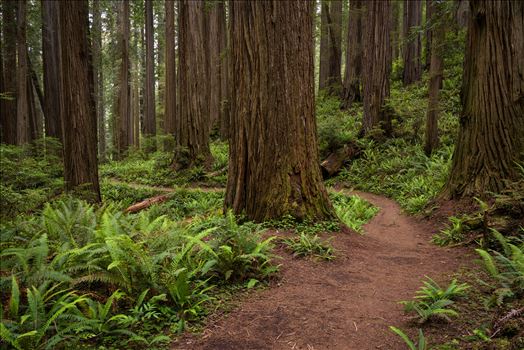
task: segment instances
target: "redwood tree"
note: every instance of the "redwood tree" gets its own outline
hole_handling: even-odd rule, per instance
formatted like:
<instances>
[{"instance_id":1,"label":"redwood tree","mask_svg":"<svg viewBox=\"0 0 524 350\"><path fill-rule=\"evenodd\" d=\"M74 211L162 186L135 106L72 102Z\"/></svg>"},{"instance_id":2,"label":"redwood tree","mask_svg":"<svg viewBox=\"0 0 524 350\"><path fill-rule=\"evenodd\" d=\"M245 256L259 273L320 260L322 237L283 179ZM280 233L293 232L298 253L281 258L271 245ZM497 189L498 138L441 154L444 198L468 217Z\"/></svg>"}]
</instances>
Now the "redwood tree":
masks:
<instances>
[{"instance_id":1,"label":"redwood tree","mask_svg":"<svg viewBox=\"0 0 524 350\"><path fill-rule=\"evenodd\" d=\"M16 144L16 128L17 112L16 91L17 87L16 70L17 63L16 58L16 36L17 32L16 17L17 1L11 0L2 1L2 50L4 70L3 71L3 84L2 97L0 100L0 113L1 143Z\"/></svg>"},{"instance_id":2,"label":"redwood tree","mask_svg":"<svg viewBox=\"0 0 524 350\"><path fill-rule=\"evenodd\" d=\"M332 93L340 92L341 80L341 39L342 17L342 0L321 0L321 31L319 81L319 90L327 89L328 93Z\"/></svg>"},{"instance_id":3,"label":"redwood tree","mask_svg":"<svg viewBox=\"0 0 524 350\"><path fill-rule=\"evenodd\" d=\"M311 1L274 1L230 2L232 63L234 72L232 84L235 88L232 103L229 168L225 208L231 208L236 214L245 213L250 220L261 221L281 217L288 214L301 219L325 219L333 217L333 211L323 184L319 166L314 109L314 91Z\"/></svg>"},{"instance_id":4,"label":"redwood tree","mask_svg":"<svg viewBox=\"0 0 524 350\"><path fill-rule=\"evenodd\" d=\"M389 0L366 1L364 46L363 81L364 100L363 123L363 133L367 133L375 128L381 128L386 135L391 134L391 125L390 116L384 105L385 100L389 95L390 90L389 77L391 69L391 60L389 15L390 5Z\"/></svg>"},{"instance_id":5,"label":"redwood tree","mask_svg":"<svg viewBox=\"0 0 524 350\"><path fill-rule=\"evenodd\" d=\"M164 132L169 135L174 135L175 131L176 115L176 72L175 49L175 25L174 4L174 0L165 0L165 18L166 22L165 27L165 77L165 104L164 127Z\"/></svg>"},{"instance_id":6,"label":"redwood tree","mask_svg":"<svg viewBox=\"0 0 524 350\"><path fill-rule=\"evenodd\" d=\"M422 0L404 0L404 22L403 33L405 45L403 53L403 82L405 86L420 80L422 75L421 54L421 38L419 33L415 31L415 27L421 26L422 10Z\"/></svg>"},{"instance_id":7,"label":"redwood tree","mask_svg":"<svg viewBox=\"0 0 524 350\"><path fill-rule=\"evenodd\" d=\"M131 123L131 96L130 73L129 43L130 41L130 29L129 16L130 10L128 1L122 1L120 5L119 24L119 48L121 61L120 66L118 87L116 123L115 147L118 157L122 157L124 153L128 150L130 144L132 126Z\"/></svg>"},{"instance_id":8,"label":"redwood tree","mask_svg":"<svg viewBox=\"0 0 524 350\"><path fill-rule=\"evenodd\" d=\"M481 195L489 191L498 192L504 188L506 180L516 178L518 173L516 162L524 162L524 31L524 1L470 1L470 14L463 80L462 107L459 136L453 157L451 172L445 189L448 196L452 198Z\"/></svg>"},{"instance_id":9,"label":"redwood tree","mask_svg":"<svg viewBox=\"0 0 524 350\"><path fill-rule=\"evenodd\" d=\"M97 121L98 127L98 142L99 160L104 161L106 156L105 154L106 150L105 129L105 120L104 116L105 112L104 93L103 69L102 50L102 27L101 20L100 1L93 1L93 23L92 27L93 29L92 33L93 37L92 43L93 49L93 71L96 106Z\"/></svg>"},{"instance_id":10,"label":"redwood tree","mask_svg":"<svg viewBox=\"0 0 524 350\"><path fill-rule=\"evenodd\" d=\"M17 22L17 55L18 61L17 68L17 87L16 92L17 96L16 123L16 145L22 145L31 142L30 128L29 125L30 121L29 96L30 83L29 78L28 56L26 34L26 16L27 4L24 0L18 3Z\"/></svg>"},{"instance_id":11,"label":"redwood tree","mask_svg":"<svg viewBox=\"0 0 524 350\"><path fill-rule=\"evenodd\" d=\"M145 136L156 136L156 125L155 102L154 58L153 11L153 7L152 0L145 0L145 31L146 53L146 72L145 89L144 118L144 132ZM157 147L152 142L150 151Z\"/></svg>"},{"instance_id":12,"label":"redwood tree","mask_svg":"<svg viewBox=\"0 0 524 350\"><path fill-rule=\"evenodd\" d=\"M64 150L64 177L67 190L73 190L90 201L100 201L100 193L98 175L97 152L97 132L93 85L93 74L91 64L89 36L89 16L87 0L61 1L59 13L61 50L62 87L61 96L63 100Z\"/></svg>"},{"instance_id":13,"label":"redwood tree","mask_svg":"<svg viewBox=\"0 0 524 350\"><path fill-rule=\"evenodd\" d=\"M176 146L174 161L175 169L189 168L200 164L211 165L211 154L209 146L209 126L210 120L207 93L208 80L207 75L207 59L205 47L206 34L205 29L205 3L196 1L184 0L179 3L179 38L178 42L179 52L179 105L175 136Z\"/></svg>"},{"instance_id":14,"label":"redwood tree","mask_svg":"<svg viewBox=\"0 0 524 350\"><path fill-rule=\"evenodd\" d=\"M349 108L354 101L361 101L362 98L361 93L362 57L362 19L363 5L361 0L352 0L349 5L349 16L347 36L346 64L342 100L343 108Z\"/></svg>"}]
</instances>

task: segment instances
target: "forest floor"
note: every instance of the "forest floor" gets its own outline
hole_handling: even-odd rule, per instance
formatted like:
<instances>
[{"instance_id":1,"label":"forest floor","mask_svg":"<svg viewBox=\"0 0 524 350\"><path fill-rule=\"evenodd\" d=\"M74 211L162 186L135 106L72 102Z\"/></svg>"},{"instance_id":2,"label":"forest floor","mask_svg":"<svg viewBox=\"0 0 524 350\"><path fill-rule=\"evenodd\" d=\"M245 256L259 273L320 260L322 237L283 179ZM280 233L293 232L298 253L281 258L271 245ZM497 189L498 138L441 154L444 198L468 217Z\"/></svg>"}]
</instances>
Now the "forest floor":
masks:
<instances>
[{"instance_id":1,"label":"forest floor","mask_svg":"<svg viewBox=\"0 0 524 350\"><path fill-rule=\"evenodd\" d=\"M405 349L406 345L388 329L391 324L402 328L411 322L398 301L411 299L426 274L437 281L448 282L452 274L462 265L471 265L471 254L461 248L442 248L429 243L435 228L430 222L403 214L397 202L382 196L360 192L350 192L365 199L381 209L365 227L363 235L349 231L335 235L331 243L336 251L336 259L330 262L294 258L290 253L282 249L277 252L281 257L280 278L267 288L250 293L229 313L211 320L201 334L187 334L173 344L174 349L213 349L339 349L350 350L383 349L388 350ZM432 333L439 339L438 328Z\"/></svg>"}]
</instances>

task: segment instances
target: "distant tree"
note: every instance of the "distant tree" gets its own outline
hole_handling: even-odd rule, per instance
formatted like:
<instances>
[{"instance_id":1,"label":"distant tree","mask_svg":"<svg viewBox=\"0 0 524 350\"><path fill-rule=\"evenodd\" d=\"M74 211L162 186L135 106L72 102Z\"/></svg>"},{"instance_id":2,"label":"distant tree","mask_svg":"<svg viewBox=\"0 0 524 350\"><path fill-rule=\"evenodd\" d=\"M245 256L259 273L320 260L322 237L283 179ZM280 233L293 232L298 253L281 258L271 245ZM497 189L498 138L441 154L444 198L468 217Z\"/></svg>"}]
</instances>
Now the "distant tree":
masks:
<instances>
[{"instance_id":1,"label":"distant tree","mask_svg":"<svg viewBox=\"0 0 524 350\"><path fill-rule=\"evenodd\" d=\"M104 89L102 51L102 29L100 3L99 1L93 1L93 5L92 9L93 13L92 35L93 39L92 42L93 52L93 70L96 108L98 131L98 142L99 160L104 162L106 155L106 145L105 116Z\"/></svg>"},{"instance_id":2,"label":"distant tree","mask_svg":"<svg viewBox=\"0 0 524 350\"><path fill-rule=\"evenodd\" d=\"M319 90L325 89L328 93L333 94L340 93L341 84L341 56L342 40L341 36L342 22L342 0L321 0L321 31L320 54L320 63Z\"/></svg>"},{"instance_id":3,"label":"distant tree","mask_svg":"<svg viewBox=\"0 0 524 350\"><path fill-rule=\"evenodd\" d=\"M426 155L430 155L437 146L439 141L438 134L439 97L439 91L442 84L443 72L443 47L445 36L445 24L443 14L443 7L440 1L432 0L430 4L430 9L429 13L432 15L431 20L434 23L431 36L432 41L430 73L429 92L429 98L426 125L425 146L424 148Z\"/></svg>"},{"instance_id":4,"label":"distant tree","mask_svg":"<svg viewBox=\"0 0 524 350\"><path fill-rule=\"evenodd\" d=\"M344 82L342 100L342 104L344 108L350 107L353 102L362 100L361 89L362 67L362 13L364 8L361 0L354 0L349 2L349 12L347 36L347 41L346 60Z\"/></svg>"},{"instance_id":5,"label":"distant tree","mask_svg":"<svg viewBox=\"0 0 524 350\"><path fill-rule=\"evenodd\" d=\"M120 2L119 17L119 27L118 32L119 42L120 64L118 82L118 91L116 107L116 132L114 136L115 142L116 154L118 158L122 157L132 143L132 133L131 108L130 59L129 54L130 32L130 24L129 20L130 13L129 2L124 0Z\"/></svg>"},{"instance_id":6,"label":"distant tree","mask_svg":"<svg viewBox=\"0 0 524 350\"><path fill-rule=\"evenodd\" d=\"M434 18L433 15L434 7L432 4L433 0L425 0L426 15L426 19L425 28L426 26L425 35L426 35L425 40L425 60L424 69L430 69L431 61L431 48L432 42L431 44L433 34L433 30L431 29L433 22L432 18Z\"/></svg>"},{"instance_id":7,"label":"distant tree","mask_svg":"<svg viewBox=\"0 0 524 350\"><path fill-rule=\"evenodd\" d=\"M462 99L462 112L460 120L460 130L453 157L451 172L444 192L451 198L482 195L487 192L500 192L505 186L505 181L518 177L517 162L524 162L524 37L523 33L524 13L524 1L470 1L470 15L464 69Z\"/></svg>"},{"instance_id":8,"label":"distant tree","mask_svg":"<svg viewBox=\"0 0 524 350\"><path fill-rule=\"evenodd\" d=\"M226 10L225 1L220 1L217 6L218 16L218 28L220 45L220 61L219 65L220 71L220 81L221 85L220 92L220 108L221 112L220 117L220 134L222 138L227 139L229 131L229 123L230 115L229 111L230 101L230 86L229 82L231 73L229 69L230 65L230 55L228 35L228 28L226 18Z\"/></svg>"},{"instance_id":9,"label":"distant tree","mask_svg":"<svg viewBox=\"0 0 524 350\"><path fill-rule=\"evenodd\" d=\"M145 83L144 122L144 132L145 136L156 136L156 123L155 100L155 85L154 62L155 62L154 55L154 48L153 5L152 0L145 0L145 32L146 54L146 78ZM149 146L152 147L147 151L152 151L157 148L153 141Z\"/></svg>"},{"instance_id":10,"label":"distant tree","mask_svg":"<svg viewBox=\"0 0 524 350\"><path fill-rule=\"evenodd\" d=\"M391 68L390 29L390 25L383 25L389 23L390 8L390 4L389 0L373 0L366 2L364 43L363 70L363 89L364 93L363 100L364 109L363 114L363 127L362 132L365 134L369 133L372 129L379 128L388 136L391 132L391 125L390 114L385 107L385 99L389 97L390 89L389 79Z\"/></svg>"},{"instance_id":11,"label":"distant tree","mask_svg":"<svg viewBox=\"0 0 524 350\"><path fill-rule=\"evenodd\" d=\"M311 1L268 1L230 2L231 40L234 95L232 101L229 167L225 206L238 214L243 213L251 220L262 221L281 217L288 214L300 219L328 219L333 217L333 211L323 184L319 165L316 128L314 114L314 88Z\"/></svg>"},{"instance_id":12,"label":"distant tree","mask_svg":"<svg viewBox=\"0 0 524 350\"><path fill-rule=\"evenodd\" d=\"M205 19L205 3L188 0L181 0L179 4L179 28L178 32L179 64L179 105L175 135L176 141L174 164L175 169L189 168L202 164L206 166L211 165L212 159L209 144L209 125L210 121L207 91L208 80L207 73L207 61Z\"/></svg>"},{"instance_id":13,"label":"distant tree","mask_svg":"<svg viewBox=\"0 0 524 350\"><path fill-rule=\"evenodd\" d=\"M175 132L176 118L176 84L175 35L175 19L174 0L165 0L165 17L166 21L165 28L165 79L165 95L164 132L169 135L173 136Z\"/></svg>"},{"instance_id":14,"label":"distant tree","mask_svg":"<svg viewBox=\"0 0 524 350\"><path fill-rule=\"evenodd\" d=\"M2 8L2 52L4 69L3 72L3 84L2 95L0 99L0 111L1 143L16 144L17 140L17 103L16 99L17 83L17 61L16 57L17 27L16 15L18 2L15 0L6 0L1 2Z\"/></svg>"},{"instance_id":15,"label":"distant tree","mask_svg":"<svg viewBox=\"0 0 524 350\"><path fill-rule=\"evenodd\" d=\"M87 0L60 2L59 13L61 53L62 86L61 96L63 100L64 150L64 175L66 190L74 191L86 199L95 202L100 201L100 193L98 175L97 150L97 132L94 96L94 86L92 64L90 54L89 31L89 13Z\"/></svg>"},{"instance_id":16,"label":"distant tree","mask_svg":"<svg viewBox=\"0 0 524 350\"><path fill-rule=\"evenodd\" d=\"M422 75L421 56L421 41L420 34L415 30L421 25L422 11L422 0L404 0L404 20L403 33L405 45L403 56L403 81L404 85L408 85L420 80Z\"/></svg>"},{"instance_id":17,"label":"distant tree","mask_svg":"<svg viewBox=\"0 0 524 350\"><path fill-rule=\"evenodd\" d=\"M401 10L402 0L392 0L391 3L391 29L390 28L391 39L392 61L397 59L400 55L400 47L402 39L402 32L401 28L402 16L401 17L402 12Z\"/></svg>"},{"instance_id":18,"label":"distant tree","mask_svg":"<svg viewBox=\"0 0 524 350\"><path fill-rule=\"evenodd\" d=\"M59 27L59 2L48 0L42 0L42 42L43 64L44 96L44 107L45 129L46 136L55 138L61 141L63 140L61 114L60 97L61 85L60 58L60 44L59 40L60 34Z\"/></svg>"},{"instance_id":19,"label":"distant tree","mask_svg":"<svg viewBox=\"0 0 524 350\"><path fill-rule=\"evenodd\" d=\"M17 69L17 115L16 124L17 128L16 135L16 144L21 145L29 143L31 140L30 129L29 90L31 85L28 84L29 80L28 55L26 35L26 15L27 3L23 1L18 2L17 21L17 56L18 60Z\"/></svg>"}]
</instances>

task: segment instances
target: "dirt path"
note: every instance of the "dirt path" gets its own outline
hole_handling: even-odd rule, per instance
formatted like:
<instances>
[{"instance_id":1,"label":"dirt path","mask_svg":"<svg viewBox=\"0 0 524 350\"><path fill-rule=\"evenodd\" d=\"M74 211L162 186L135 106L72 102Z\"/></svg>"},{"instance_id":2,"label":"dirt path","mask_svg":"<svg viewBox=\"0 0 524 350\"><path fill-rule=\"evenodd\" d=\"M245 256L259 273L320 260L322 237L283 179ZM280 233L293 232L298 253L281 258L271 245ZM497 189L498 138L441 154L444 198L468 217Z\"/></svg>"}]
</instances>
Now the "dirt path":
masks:
<instances>
[{"instance_id":1,"label":"dirt path","mask_svg":"<svg viewBox=\"0 0 524 350\"><path fill-rule=\"evenodd\" d=\"M433 229L426 223L402 214L398 205L393 201L377 195L356 192L360 196L382 209L365 227L366 234L362 236L354 233L340 234L332 241L338 252L337 257L333 262L318 262L292 258L285 253L281 269L282 280L274 286L251 295L236 309L207 328L202 335L185 338L173 345L175 349L237 350L242 349L339 349L350 350L383 349L406 349L402 342L387 329L389 325L401 326L408 320L397 301L410 299L416 289L420 287L422 278L427 275L438 280L449 280L448 275L456 269L465 258L459 251L436 247L429 242Z\"/></svg>"}]
</instances>

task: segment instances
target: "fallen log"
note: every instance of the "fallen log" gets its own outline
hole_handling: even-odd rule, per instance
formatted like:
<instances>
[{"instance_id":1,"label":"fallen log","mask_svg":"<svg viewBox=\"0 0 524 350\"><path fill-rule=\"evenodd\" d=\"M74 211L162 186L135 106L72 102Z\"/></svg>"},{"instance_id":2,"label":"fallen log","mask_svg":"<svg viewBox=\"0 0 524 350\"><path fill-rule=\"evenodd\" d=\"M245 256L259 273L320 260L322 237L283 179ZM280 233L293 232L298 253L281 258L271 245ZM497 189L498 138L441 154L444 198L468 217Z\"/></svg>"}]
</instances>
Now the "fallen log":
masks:
<instances>
[{"instance_id":1,"label":"fallen log","mask_svg":"<svg viewBox=\"0 0 524 350\"><path fill-rule=\"evenodd\" d=\"M346 163L354 159L359 157L361 153L361 149L356 143L352 142L345 145L344 146L328 155L328 156L321 164L322 173L324 180L337 174Z\"/></svg>"},{"instance_id":2,"label":"fallen log","mask_svg":"<svg viewBox=\"0 0 524 350\"><path fill-rule=\"evenodd\" d=\"M135 213L151 206L151 205L161 203L167 200L169 196L168 194L163 194L165 195L159 195L134 204L124 210L124 213Z\"/></svg>"}]
</instances>

